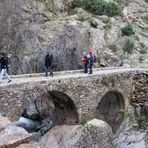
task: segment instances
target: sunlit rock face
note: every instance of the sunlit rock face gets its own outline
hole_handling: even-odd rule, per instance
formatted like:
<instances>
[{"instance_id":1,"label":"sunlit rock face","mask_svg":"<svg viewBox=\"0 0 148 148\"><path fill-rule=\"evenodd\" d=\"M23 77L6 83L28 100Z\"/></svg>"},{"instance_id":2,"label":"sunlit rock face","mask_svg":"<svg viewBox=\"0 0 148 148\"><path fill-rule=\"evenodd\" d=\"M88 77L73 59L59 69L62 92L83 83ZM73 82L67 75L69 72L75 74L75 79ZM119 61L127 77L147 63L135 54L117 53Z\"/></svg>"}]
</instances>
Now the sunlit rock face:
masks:
<instances>
[{"instance_id":1,"label":"sunlit rock face","mask_svg":"<svg viewBox=\"0 0 148 148\"><path fill-rule=\"evenodd\" d=\"M147 39L148 35L147 28L148 24L146 19L148 10L147 9L148 5L146 1L142 0L129 1L125 0L113 0L119 3L122 8L123 16L108 17L107 15L100 16L98 15L94 15L88 11L86 11L81 8L72 8L72 0L68 0L43 1L28 0L26 1L22 0L19 2L16 0L15 0L10 7L9 3L1 6L1 8L5 8L4 10L12 11L12 15L16 13L18 17L15 20L10 14L9 18L14 20L20 25L10 27L11 31L6 32L9 37L6 41L6 36L2 36L4 41L2 46L7 47L6 49L11 55L11 61L10 72L14 74L24 73L41 72L43 71L44 60L47 50L54 54L54 62L53 66L55 70L79 69L83 66L81 59L84 51L86 52L90 49L94 50L98 58L96 66L99 67L122 66L128 63L130 67L147 67L148 63L147 59L148 55L147 53L148 45ZM129 23L130 23L134 26L135 34L128 37L134 41L135 45L133 52L127 57L123 51L123 48L127 40L125 40L122 45L121 41L126 37L122 35L121 28L122 28ZM14 30L18 30L16 36L14 34ZM7 44L8 42L13 44L11 46ZM20 6L13 11L12 9ZM3 24L7 27L8 24ZM8 30L4 28L3 31ZM13 39L11 38L13 35ZM14 48L13 50L10 48ZM110 1L112 0L105 0Z\"/></svg>"}]
</instances>

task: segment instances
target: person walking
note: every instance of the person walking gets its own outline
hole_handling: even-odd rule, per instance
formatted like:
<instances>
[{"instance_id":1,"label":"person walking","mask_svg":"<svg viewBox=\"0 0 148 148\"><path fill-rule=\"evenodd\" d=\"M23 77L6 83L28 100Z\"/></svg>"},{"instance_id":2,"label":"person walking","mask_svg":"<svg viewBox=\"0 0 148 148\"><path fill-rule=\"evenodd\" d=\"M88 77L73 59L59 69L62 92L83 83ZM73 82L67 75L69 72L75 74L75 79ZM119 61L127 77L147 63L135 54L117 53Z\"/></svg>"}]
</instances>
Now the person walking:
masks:
<instances>
[{"instance_id":1,"label":"person walking","mask_svg":"<svg viewBox=\"0 0 148 148\"><path fill-rule=\"evenodd\" d=\"M87 73L88 71L88 59L86 53L83 53L83 56L82 61L84 65L84 73Z\"/></svg>"},{"instance_id":2,"label":"person walking","mask_svg":"<svg viewBox=\"0 0 148 148\"><path fill-rule=\"evenodd\" d=\"M0 74L0 83L1 83L4 75L9 79L8 83L12 81L12 80L8 74L7 72L8 70L8 62L9 64L8 57L4 54L6 53L1 53L0 60L1 71Z\"/></svg>"},{"instance_id":3,"label":"person walking","mask_svg":"<svg viewBox=\"0 0 148 148\"><path fill-rule=\"evenodd\" d=\"M92 74L93 73L93 69L92 71L93 67L93 63L94 65L95 58L91 50L90 52L89 50L89 54L87 58L88 58L88 74Z\"/></svg>"},{"instance_id":4,"label":"person walking","mask_svg":"<svg viewBox=\"0 0 148 148\"><path fill-rule=\"evenodd\" d=\"M52 65L53 59L53 55L52 54L50 55L48 51L45 57L45 65L44 63L45 67L45 75L48 76L48 72L50 72L50 74L53 78L53 72L51 67Z\"/></svg>"}]
</instances>

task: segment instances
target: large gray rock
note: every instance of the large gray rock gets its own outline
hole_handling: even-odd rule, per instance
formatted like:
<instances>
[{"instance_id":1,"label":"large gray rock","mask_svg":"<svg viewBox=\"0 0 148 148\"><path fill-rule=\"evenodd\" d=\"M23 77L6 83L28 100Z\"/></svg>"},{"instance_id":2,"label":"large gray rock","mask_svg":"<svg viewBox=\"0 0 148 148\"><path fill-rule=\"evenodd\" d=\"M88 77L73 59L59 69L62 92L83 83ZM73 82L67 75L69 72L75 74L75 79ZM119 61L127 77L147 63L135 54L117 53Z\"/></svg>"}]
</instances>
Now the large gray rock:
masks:
<instances>
[{"instance_id":1,"label":"large gray rock","mask_svg":"<svg viewBox=\"0 0 148 148\"><path fill-rule=\"evenodd\" d=\"M11 122L10 121L7 117L4 117L0 115L0 132L4 130Z\"/></svg>"},{"instance_id":2,"label":"large gray rock","mask_svg":"<svg viewBox=\"0 0 148 148\"><path fill-rule=\"evenodd\" d=\"M40 117L38 112L37 111L36 106L35 108L35 103L31 104L26 108L26 110L24 112L23 117L24 117L34 120L39 120Z\"/></svg>"},{"instance_id":3,"label":"large gray rock","mask_svg":"<svg viewBox=\"0 0 148 148\"><path fill-rule=\"evenodd\" d=\"M15 148L40 148L39 145L35 144L22 144L17 147Z\"/></svg>"},{"instance_id":4,"label":"large gray rock","mask_svg":"<svg viewBox=\"0 0 148 148\"><path fill-rule=\"evenodd\" d=\"M37 131L37 129L40 125L40 122L34 121L33 120L22 117L20 117L20 119L14 124L17 126L22 127L28 131L29 132Z\"/></svg>"},{"instance_id":5,"label":"large gray rock","mask_svg":"<svg viewBox=\"0 0 148 148\"><path fill-rule=\"evenodd\" d=\"M40 146L46 148L51 148L49 147L55 148L59 148L57 147L64 148L105 148L114 148L114 145L112 139L113 136L111 128L106 122L100 120L94 119L93 120L88 122L86 125L82 126L79 125L75 126L63 126L55 127L44 136L42 138L40 142Z\"/></svg>"},{"instance_id":6,"label":"large gray rock","mask_svg":"<svg viewBox=\"0 0 148 148\"><path fill-rule=\"evenodd\" d=\"M52 148L50 147L55 148L60 148L58 147L63 148L64 148L61 144L60 145L61 141L65 135L67 135L72 132L74 132L79 128L81 127L79 126L69 126L64 125L60 126L57 126L50 130L47 134L42 137L39 143L40 147L43 148Z\"/></svg>"},{"instance_id":7,"label":"large gray rock","mask_svg":"<svg viewBox=\"0 0 148 148\"><path fill-rule=\"evenodd\" d=\"M29 142L32 135L27 133L27 131L26 131L22 128L14 126L10 126L8 127L3 131L1 132L0 137L0 148L4 148L2 147L9 148L14 148L20 144L22 143L26 143Z\"/></svg>"},{"instance_id":8,"label":"large gray rock","mask_svg":"<svg viewBox=\"0 0 148 148\"><path fill-rule=\"evenodd\" d=\"M148 135L146 132L142 132L138 131L129 130L127 131L123 131L119 134L117 139L116 140L116 146L119 148L147 148L147 143L148 145L147 141Z\"/></svg>"}]
</instances>

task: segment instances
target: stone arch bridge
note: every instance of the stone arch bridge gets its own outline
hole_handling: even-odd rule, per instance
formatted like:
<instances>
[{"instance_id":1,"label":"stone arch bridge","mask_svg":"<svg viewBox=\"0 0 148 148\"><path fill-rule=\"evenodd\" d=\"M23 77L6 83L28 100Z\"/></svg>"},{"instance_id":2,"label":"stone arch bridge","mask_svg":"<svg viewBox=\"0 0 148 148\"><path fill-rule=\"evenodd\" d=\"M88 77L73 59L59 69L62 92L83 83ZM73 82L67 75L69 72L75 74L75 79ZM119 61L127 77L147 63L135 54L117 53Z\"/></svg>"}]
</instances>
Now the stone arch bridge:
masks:
<instances>
[{"instance_id":1,"label":"stone arch bridge","mask_svg":"<svg viewBox=\"0 0 148 148\"><path fill-rule=\"evenodd\" d=\"M79 71L68 71L55 73L53 78L49 77L49 78L44 77L38 74L17 76L13 76L13 82L9 84L3 83L0 87L0 113L4 115L9 117L12 121L16 120L22 115L24 111L30 104L35 103L43 117L46 117L54 112L56 112L60 124L65 123L72 124L76 123L81 122L85 119L95 118L99 118L105 120L112 125L112 122L121 122L120 118L118 119L118 114L127 110L132 105L143 105L148 99L148 69L124 68L112 68L108 69L104 68L105 69L95 69L93 75L89 75L82 73Z\"/></svg>"}]
</instances>

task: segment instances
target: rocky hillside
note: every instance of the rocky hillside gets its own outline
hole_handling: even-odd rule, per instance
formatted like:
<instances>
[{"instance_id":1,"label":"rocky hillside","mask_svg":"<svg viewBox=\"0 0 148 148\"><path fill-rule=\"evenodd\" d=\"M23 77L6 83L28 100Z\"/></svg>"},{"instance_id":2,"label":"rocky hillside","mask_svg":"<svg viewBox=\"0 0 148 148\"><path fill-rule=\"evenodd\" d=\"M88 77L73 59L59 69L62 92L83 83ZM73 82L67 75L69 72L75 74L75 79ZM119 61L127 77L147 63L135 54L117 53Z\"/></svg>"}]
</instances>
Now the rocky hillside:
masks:
<instances>
[{"instance_id":1,"label":"rocky hillside","mask_svg":"<svg viewBox=\"0 0 148 148\"><path fill-rule=\"evenodd\" d=\"M114 0L116 4L120 7L121 13L118 15L114 14L114 9L118 10L113 4L109 11L104 11L100 5L100 9L88 5L81 0L9 0L9 2L1 1L0 4L1 9L0 18L1 22L0 27L1 32L0 35L0 51L7 51L11 56L11 74L42 72L44 61L44 57L47 51L53 52L54 58L54 70L60 70L77 69L82 68L81 58L84 51L88 51L90 49L94 50L98 58L98 60L95 66L98 67L121 66L134 67L140 66L141 67L148 67L148 0ZM105 0L105 3L109 3L111 0Z\"/></svg>"}]
</instances>

